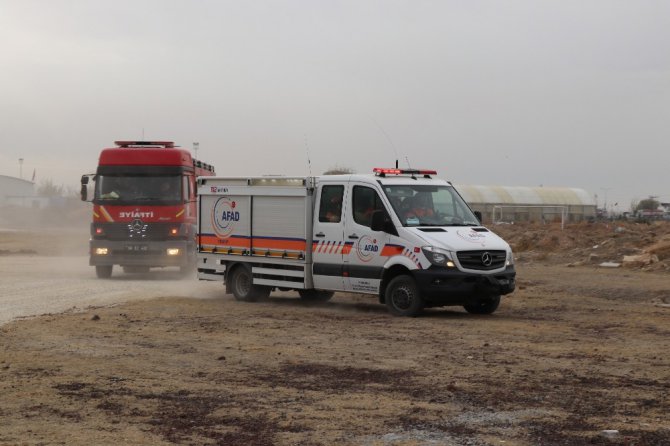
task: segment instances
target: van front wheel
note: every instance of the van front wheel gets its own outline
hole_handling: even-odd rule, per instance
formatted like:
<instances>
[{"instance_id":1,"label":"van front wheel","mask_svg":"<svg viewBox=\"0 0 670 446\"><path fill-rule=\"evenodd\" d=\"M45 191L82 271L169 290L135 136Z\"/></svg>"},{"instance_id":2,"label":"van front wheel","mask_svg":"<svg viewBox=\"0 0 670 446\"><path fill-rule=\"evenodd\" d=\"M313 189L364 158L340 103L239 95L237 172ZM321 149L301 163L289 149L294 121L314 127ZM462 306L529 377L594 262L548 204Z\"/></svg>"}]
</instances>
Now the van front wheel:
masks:
<instances>
[{"instance_id":1,"label":"van front wheel","mask_svg":"<svg viewBox=\"0 0 670 446\"><path fill-rule=\"evenodd\" d=\"M400 275L391 280L388 285L385 292L385 301L389 312L395 316L415 317L423 311L425 303L421 296L413 278L407 275Z\"/></svg>"},{"instance_id":2,"label":"van front wheel","mask_svg":"<svg viewBox=\"0 0 670 446\"><path fill-rule=\"evenodd\" d=\"M492 314L498 308L500 301L500 295L490 295L488 296L484 296L478 297L465 304L464 307L467 312L473 314Z\"/></svg>"}]
</instances>

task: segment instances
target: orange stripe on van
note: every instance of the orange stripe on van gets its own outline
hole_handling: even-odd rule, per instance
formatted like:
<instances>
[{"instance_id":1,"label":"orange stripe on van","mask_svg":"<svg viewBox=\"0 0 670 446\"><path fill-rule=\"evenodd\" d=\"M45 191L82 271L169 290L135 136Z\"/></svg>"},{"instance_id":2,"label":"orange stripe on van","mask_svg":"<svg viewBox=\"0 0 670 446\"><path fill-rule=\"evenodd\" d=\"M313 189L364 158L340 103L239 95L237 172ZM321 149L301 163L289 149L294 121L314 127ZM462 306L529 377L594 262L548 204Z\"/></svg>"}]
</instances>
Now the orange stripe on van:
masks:
<instances>
[{"instance_id":1,"label":"orange stripe on van","mask_svg":"<svg viewBox=\"0 0 670 446\"><path fill-rule=\"evenodd\" d=\"M253 239L249 237L233 236L227 238L223 238L208 234L201 234L199 237L199 245L208 245L221 246L233 248L245 248L249 249L253 246L254 249L263 249L277 251L298 251L305 252L307 244L305 240L293 239L287 239L264 237L253 237Z\"/></svg>"},{"instance_id":2,"label":"orange stripe on van","mask_svg":"<svg viewBox=\"0 0 670 446\"><path fill-rule=\"evenodd\" d=\"M261 238L253 237L253 247L262 249L283 250L301 251L305 251L306 247L306 242L303 240L289 240L270 238Z\"/></svg>"},{"instance_id":3,"label":"orange stripe on van","mask_svg":"<svg viewBox=\"0 0 670 446\"><path fill-rule=\"evenodd\" d=\"M385 245L382 249L381 254L379 255L383 256L388 257L402 254L404 247L403 246L395 245Z\"/></svg>"},{"instance_id":4,"label":"orange stripe on van","mask_svg":"<svg viewBox=\"0 0 670 446\"><path fill-rule=\"evenodd\" d=\"M251 240L247 237L236 237L222 238L212 235L199 235L199 245L206 245L223 246L233 248L247 248L247 249L251 247Z\"/></svg>"}]
</instances>

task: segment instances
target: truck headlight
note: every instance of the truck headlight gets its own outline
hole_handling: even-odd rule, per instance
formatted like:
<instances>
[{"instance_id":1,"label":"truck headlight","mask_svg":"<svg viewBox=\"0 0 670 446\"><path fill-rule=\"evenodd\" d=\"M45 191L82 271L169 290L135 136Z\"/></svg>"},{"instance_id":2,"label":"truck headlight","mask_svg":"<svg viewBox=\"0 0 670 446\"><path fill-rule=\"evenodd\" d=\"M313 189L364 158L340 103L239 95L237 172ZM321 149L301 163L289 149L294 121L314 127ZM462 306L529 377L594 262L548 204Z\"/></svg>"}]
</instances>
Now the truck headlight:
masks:
<instances>
[{"instance_id":1,"label":"truck headlight","mask_svg":"<svg viewBox=\"0 0 670 446\"><path fill-rule=\"evenodd\" d=\"M507 252L506 266L510 266L514 265L514 256L512 251L511 250Z\"/></svg>"},{"instance_id":2,"label":"truck headlight","mask_svg":"<svg viewBox=\"0 0 670 446\"><path fill-rule=\"evenodd\" d=\"M452 267L456 267L452 259L449 251L431 246L423 246L422 250L427 259L435 266Z\"/></svg>"}]
</instances>

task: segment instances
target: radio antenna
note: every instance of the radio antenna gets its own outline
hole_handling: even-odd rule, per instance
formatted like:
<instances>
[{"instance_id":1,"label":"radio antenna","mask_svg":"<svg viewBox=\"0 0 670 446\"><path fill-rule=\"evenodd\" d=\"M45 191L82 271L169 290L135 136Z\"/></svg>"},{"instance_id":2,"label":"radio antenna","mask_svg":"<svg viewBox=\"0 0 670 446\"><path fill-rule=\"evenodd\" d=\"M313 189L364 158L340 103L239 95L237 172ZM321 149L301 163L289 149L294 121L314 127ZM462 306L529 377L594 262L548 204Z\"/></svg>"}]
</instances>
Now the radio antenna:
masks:
<instances>
[{"instance_id":1,"label":"radio antenna","mask_svg":"<svg viewBox=\"0 0 670 446\"><path fill-rule=\"evenodd\" d=\"M394 152L396 161L396 166L397 168L398 153L396 148L391 139L387 133L384 129L378 122L378 121L373 118L375 117L370 116L370 117L375 124L383 134L392 148Z\"/></svg>"},{"instance_id":2,"label":"radio antenna","mask_svg":"<svg viewBox=\"0 0 670 446\"><path fill-rule=\"evenodd\" d=\"M309 147L306 134L304 136L304 140L306 151L308 166L309 176L312 176L311 165L311 163L309 151Z\"/></svg>"}]
</instances>

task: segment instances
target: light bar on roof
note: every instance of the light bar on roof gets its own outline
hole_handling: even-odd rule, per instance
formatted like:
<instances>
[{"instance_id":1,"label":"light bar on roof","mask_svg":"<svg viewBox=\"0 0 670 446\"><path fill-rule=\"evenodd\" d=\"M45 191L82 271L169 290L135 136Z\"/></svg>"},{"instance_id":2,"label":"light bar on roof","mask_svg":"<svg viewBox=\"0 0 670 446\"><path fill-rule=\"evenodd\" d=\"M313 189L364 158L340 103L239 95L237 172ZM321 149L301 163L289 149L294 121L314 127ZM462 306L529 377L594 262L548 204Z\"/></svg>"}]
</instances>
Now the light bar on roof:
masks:
<instances>
[{"instance_id":1,"label":"light bar on roof","mask_svg":"<svg viewBox=\"0 0 670 446\"><path fill-rule=\"evenodd\" d=\"M388 175L400 175L404 174L409 175L437 175L437 171L433 170L419 169L421 170L411 169L385 168L374 168L373 172L381 176Z\"/></svg>"},{"instance_id":2,"label":"light bar on roof","mask_svg":"<svg viewBox=\"0 0 670 446\"><path fill-rule=\"evenodd\" d=\"M155 146L169 148L174 148L174 142L170 141L115 141L115 144L120 147L145 147L149 146L153 147Z\"/></svg>"}]
</instances>

